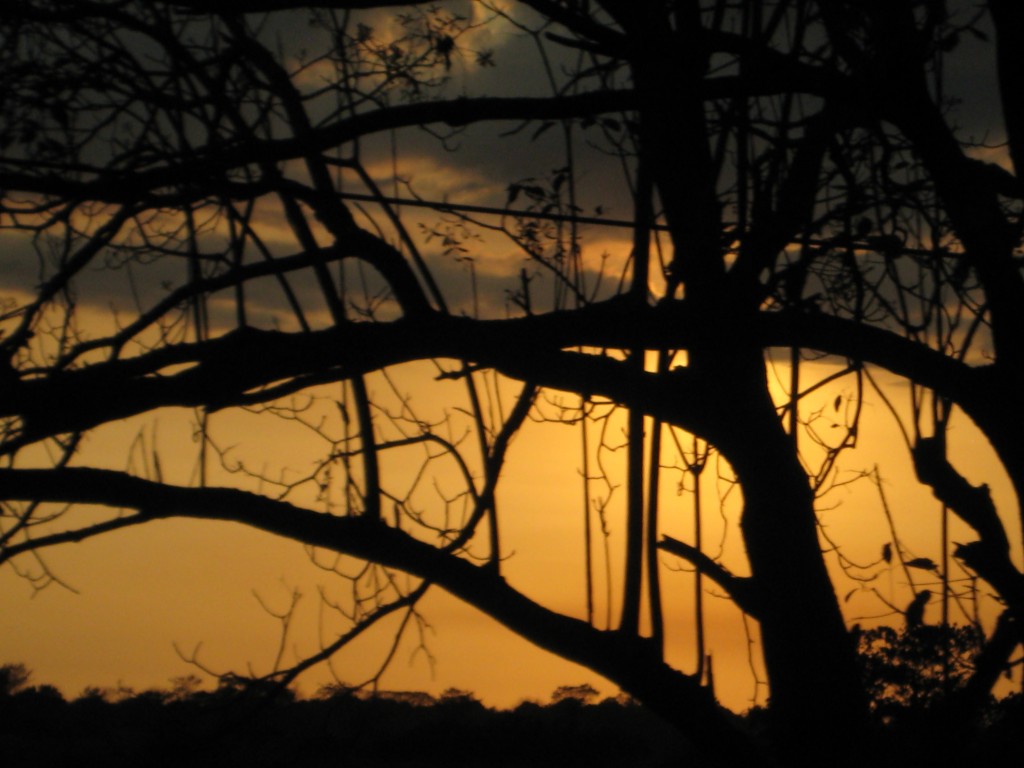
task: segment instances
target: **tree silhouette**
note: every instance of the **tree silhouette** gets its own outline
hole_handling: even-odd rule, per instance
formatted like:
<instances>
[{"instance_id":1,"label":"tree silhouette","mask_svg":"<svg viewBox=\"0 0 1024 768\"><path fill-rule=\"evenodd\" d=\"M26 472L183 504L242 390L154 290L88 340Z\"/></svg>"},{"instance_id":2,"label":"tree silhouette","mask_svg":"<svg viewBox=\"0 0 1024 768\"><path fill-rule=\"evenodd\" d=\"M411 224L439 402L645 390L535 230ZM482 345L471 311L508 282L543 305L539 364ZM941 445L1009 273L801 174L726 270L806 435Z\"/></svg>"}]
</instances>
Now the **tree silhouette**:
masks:
<instances>
[{"instance_id":1,"label":"tree silhouette","mask_svg":"<svg viewBox=\"0 0 1024 768\"><path fill-rule=\"evenodd\" d=\"M994 593L999 612L955 701L961 723L978 713L1019 646L1024 577L1011 556L1010 513L955 468L946 437L951 419L967 417L991 443L1019 499L1024 488L1024 287L1020 267L1020 168L1024 158L1024 8L1009 0L978 3L904 0L625 3L618 0L396 3L383 0L192 2L9 0L0 11L0 184L6 257L0 378L2 561L45 586L48 548L171 517L236 521L345 558L324 566L352 582L346 629L314 656L274 670L270 681L285 684L391 615L414 631L419 599L433 586L456 596L539 646L596 670L672 723L714 763L754 759L817 766L824 744L834 765L880 762L854 642L823 550L836 551L816 502L840 484L837 461L864 436L864 402L885 403L899 421L918 479L974 537L928 568L892 535L877 566L901 570L915 599L914 571L935 575L944 604ZM575 617L548 607L505 577L503 525L528 500L501 499L498 486L518 432L531 420L559 421L582 434L581 475L587 601ZM716 701L702 634L696 672L668 664L662 572L681 563L698 572L697 593L722 592L755 624L770 696L770 740L752 739ZM112 423L160 414L191 417L198 449L193 474L173 474L152 433L140 425L123 472L89 449ZM739 489L744 561L728 563L700 543L701 476L714 461L721 485ZM248 420L299 433L323 448L317 460L275 472L234 445L227 431ZM448 165L467 191L482 177L482 202L425 197L399 171L402 153ZM667 537L659 490L674 483L697 503L695 538ZM993 85L990 109L962 129L952 103L978 83ZM949 569L958 567L985 587L953 594ZM504 39L532 45L537 57L500 56ZM965 71L979 48L993 61L981 76ZM893 404L892 379L909 391L910 409ZM607 232L627 232L632 243L600 247ZM906 623L920 624L925 601L912 600ZM515 267L487 260L516 247Z\"/></svg>"},{"instance_id":2,"label":"tree silhouette","mask_svg":"<svg viewBox=\"0 0 1024 768\"><path fill-rule=\"evenodd\" d=\"M281 698L253 711L248 692L230 686L215 691L162 689L105 691L90 687L76 699L66 701L51 686L43 685L0 696L0 735L3 739L5 765L18 768L44 764L66 764L82 758L106 764L194 764L235 766L300 762L307 765L330 765L342 753L350 764L381 766L417 765L425 768L479 765L483 760L511 767L536 765L659 766L687 752L687 746L673 729L632 702L611 699L587 704L575 695L547 706L524 702L513 710L489 710L468 692L452 689L430 703L388 696L356 696L345 690L323 691L314 700ZM565 686L585 695L585 686Z\"/></svg>"}]
</instances>

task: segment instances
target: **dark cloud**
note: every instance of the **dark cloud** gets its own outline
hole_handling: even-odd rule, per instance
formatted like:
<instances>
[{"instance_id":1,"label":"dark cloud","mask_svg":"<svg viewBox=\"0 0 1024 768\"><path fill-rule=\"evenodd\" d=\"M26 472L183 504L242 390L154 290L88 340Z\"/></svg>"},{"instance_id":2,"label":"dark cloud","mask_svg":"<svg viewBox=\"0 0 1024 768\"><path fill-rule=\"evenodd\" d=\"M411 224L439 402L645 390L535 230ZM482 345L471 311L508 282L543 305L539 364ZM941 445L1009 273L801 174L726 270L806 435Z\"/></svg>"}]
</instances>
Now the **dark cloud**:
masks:
<instances>
[{"instance_id":1,"label":"dark cloud","mask_svg":"<svg viewBox=\"0 0 1024 768\"><path fill-rule=\"evenodd\" d=\"M41 262L31 238L27 233L5 230L0 248L0 295L7 292L33 293L43 279Z\"/></svg>"},{"instance_id":2,"label":"dark cloud","mask_svg":"<svg viewBox=\"0 0 1024 768\"><path fill-rule=\"evenodd\" d=\"M944 57L943 72L945 76L944 96L953 101L954 107L950 115L952 124L960 127L961 139L990 144L1002 142L1005 138L996 66L995 32L988 14L984 13L978 18L973 30L960 33L956 38L955 45ZM977 3L958 0L951 4L953 21L965 24L976 17L979 9Z\"/></svg>"}]
</instances>

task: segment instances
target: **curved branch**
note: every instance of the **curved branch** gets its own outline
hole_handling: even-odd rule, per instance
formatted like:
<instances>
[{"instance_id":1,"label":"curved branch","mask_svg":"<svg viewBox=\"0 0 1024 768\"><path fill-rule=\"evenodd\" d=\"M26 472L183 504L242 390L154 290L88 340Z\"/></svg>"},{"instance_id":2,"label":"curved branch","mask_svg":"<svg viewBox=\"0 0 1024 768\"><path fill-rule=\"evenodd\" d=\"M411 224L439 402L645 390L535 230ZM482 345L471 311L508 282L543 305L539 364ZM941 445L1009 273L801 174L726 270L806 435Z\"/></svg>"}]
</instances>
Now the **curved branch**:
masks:
<instances>
[{"instance_id":1,"label":"curved branch","mask_svg":"<svg viewBox=\"0 0 1024 768\"><path fill-rule=\"evenodd\" d=\"M723 566L692 546L664 534L658 544L658 548L682 558L694 565L698 571L709 578L725 590L739 607L754 618L759 618L761 608L754 581L748 577L737 577Z\"/></svg>"},{"instance_id":2,"label":"curved branch","mask_svg":"<svg viewBox=\"0 0 1024 768\"><path fill-rule=\"evenodd\" d=\"M288 668L274 672L266 676L282 687L288 686L303 672L333 656L383 619L403 608L414 606L425 594L432 584L425 580L411 592L375 609L370 615L356 624L318 652L307 657Z\"/></svg>"},{"instance_id":3,"label":"curved branch","mask_svg":"<svg viewBox=\"0 0 1024 768\"><path fill-rule=\"evenodd\" d=\"M894 332L855 321L823 314L794 311L762 313L758 319L758 335L764 346L805 348L876 365L900 376L911 379L943 396L962 403L978 396L992 375L989 367L972 367L959 360Z\"/></svg>"},{"instance_id":4,"label":"curved branch","mask_svg":"<svg viewBox=\"0 0 1024 768\"><path fill-rule=\"evenodd\" d=\"M946 457L945 436L941 433L932 438L919 437L911 452L915 470L919 480L930 487L937 499L950 508L992 546L1009 553L1009 543L1005 529L992 500L988 485L974 486L955 470Z\"/></svg>"},{"instance_id":5,"label":"curved branch","mask_svg":"<svg viewBox=\"0 0 1024 768\"><path fill-rule=\"evenodd\" d=\"M666 666L643 639L597 629L583 621L559 614L527 598L489 568L461 559L369 517L337 517L236 489L218 488L188 488L139 479L117 471L76 468L47 470L0 470L0 499L96 504L137 509L150 520L178 517L236 522L302 543L393 567L434 583L539 646L595 670L644 700L650 707L681 729L715 764L736 765L737 761L764 760L759 750L716 703L712 693L693 678Z\"/></svg>"},{"instance_id":6,"label":"curved branch","mask_svg":"<svg viewBox=\"0 0 1024 768\"><path fill-rule=\"evenodd\" d=\"M669 302L657 307L639 307L624 297L582 308L507 320L477 320L425 311L417 316L388 323L351 323L311 333L291 333L243 328L209 341L168 346L133 358L108 361L32 379L0 381L0 415L24 418L23 434L7 448L58 434L89 429L99 424L165 406L206 407L212 410L271 399L282 390L271 385L315 374L316 381L340 380L388 366L415 360L446 358L473 361L523 381L588 394L599 394L644 408L646 412L704 435L715 433L715 387L685 367L658 375L630 370L619 361L602 355L565 351L566 347L626 348L638 343L648 349L684 349L719 333L683 302ZM994 371L973 367L888 331L822 315L763 313L752 331L764 346L801 346L877 365L913 379L964 406L972 415L985 404ZM170 366L188 366L178 373L162 375Z\"/></svg>"},{"instance_id":7,"label":"curved branch","mask_svg":"<svg viewBox=\"0 0 1024 768\"><path fill-rule=\"evenodd\" d=\"M35 551L66 543L79 543L99 535L141 524L153 520L152 516L140 512L136 514L124 517L119 517L99 523L81 528L44 536L34 539L29 539L17 544L8 544L6 536L0 543L0 565L26 552Z\"/></svg>"}]
</instances>

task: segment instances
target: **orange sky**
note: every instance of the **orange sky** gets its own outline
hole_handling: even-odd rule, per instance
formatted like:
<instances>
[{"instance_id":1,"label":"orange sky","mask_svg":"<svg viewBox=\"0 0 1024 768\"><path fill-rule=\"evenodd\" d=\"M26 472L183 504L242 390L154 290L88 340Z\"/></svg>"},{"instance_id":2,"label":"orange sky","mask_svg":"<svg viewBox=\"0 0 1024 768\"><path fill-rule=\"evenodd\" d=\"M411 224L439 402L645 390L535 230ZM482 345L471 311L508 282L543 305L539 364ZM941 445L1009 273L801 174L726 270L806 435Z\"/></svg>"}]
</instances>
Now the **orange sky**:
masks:
<instances>
[{"instance_id":1,"label":"orange sky","mask_svg":"<svg viewBox=\"0 0 1024 768\"><path fill-rule=\"evenodd\" d=\"M181 520L160 522L50 551L45 557L56 573L80 592L77 596L55 585L34 596L7 568L0 576L0 660L23 662L36 672L36 682L53 682L74 696L86 685L152 687L193 670L176 656L175 645L188 654L201 644L200 660L216 671L268 672L277 649L278 623L261 609L254 592L273 610L283 611L293 588L303 593L284 660L316 650L320 584L336 599L344 585L312 567L301 546L232 524ZM528 423L513 445L499 499L503 520L504 570L511 583L548 606L581 617L585 615L579 439L579 428L549 423ZM440 691L450 686L473 690L489 705L510 706L525 698L544 700L557 685L591 682L610 695L617 691L591 673L537 650L467 607L436 591L424 603L422 612L431 625L423 636L434 665L410 636L381 682L384 688ZM861 446L840 463L847 474L879 465L906 556L939 558L938 504L910 478L907 454L891 418L876 397L867 399ZM101 457L98 465L125 466L126 447L142 432L147 447L157 443L166 480L186 482L196 451L182 414L162 412L159 416L106 427L90 440L85 456ZM866 479L834 491L823 502L822 522L849 558L864 563L878 560L882 544L890 540L876 490ZM714 656L718 691L727 705L741 710L752 702L756 686L748 664L745 629L738 613L707 584L708 648ZM671 642L667 658L685 671L693 669L692 578L673 557L663 554L664 601ZM730 484L714 476L729 469L713 465L704 478L706 548L716 553L721 542L726 563L738 573L744 569L737 524L739 498L735 490L720 509L716 499ZM989 453L962 418L954 422L953 458L972 482L990 482L1004 511L1013 496ZM242 423L226 425L238 447L256 446L250 457L282 455L298 470L317 453L315 442L287 433L246 432ZM337 657L333 671L348 684L364 679L382 659L390 629L386 627ZM667 468L663 476L662 505L663 532L692 541L692 494L676 492L680 474ZM892 570L870 584L900 606L910 601L903 574ZM886 614L884 604L860 590L845 605L851 621ZM610 515L613 581L619 584L621 508L616 502ZM332 678L326 669L302 679L306 693ZM809 412L848 386L841 383L805 404ZM603 622L603 584L598 574L598 624ZM954 524L952 540L970 540L971 534ZM836 591L842 596L857 585L839 578ZM938 621L938 600L933 600L926 617ZM927 586L928 573L922 572L917 587ZM1020 541L1019 532L1010 526L1011 541ZM674 464L667 441L665 464Z\"/></svg>"}]
</instances>

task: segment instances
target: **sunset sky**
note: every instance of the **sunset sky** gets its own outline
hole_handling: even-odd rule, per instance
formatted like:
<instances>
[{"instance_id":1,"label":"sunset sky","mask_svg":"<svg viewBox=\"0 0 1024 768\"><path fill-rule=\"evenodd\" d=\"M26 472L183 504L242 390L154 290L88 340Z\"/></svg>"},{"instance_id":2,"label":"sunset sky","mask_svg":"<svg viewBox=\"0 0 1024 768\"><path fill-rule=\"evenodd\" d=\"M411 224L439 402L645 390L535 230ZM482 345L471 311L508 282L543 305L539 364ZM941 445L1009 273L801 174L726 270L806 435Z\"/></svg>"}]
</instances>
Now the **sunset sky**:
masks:
<instances>
[{"instance_id":1,"label":"sunset sky","mask_svg":"<svg viewBox=\"0 0 1024 768\"><path fill-rule=\"evenodd\" d=\"M283 612L296 588L302 595L285 654L285 662L315 651L321 606L318 587L335 600L346 586L311 566L303 547L235 524L171 520L101 537L79 545L66 545L46 554L47 563L78 595L56 584L33 596L29 585L6 569L0 594L0 658L23 662L36 672L35 682L54 682L71 696L87 685L146 687L164 686L170 677L195 672L174 652L193 653L213 671L268 672L278 650L279 624L261 608L259 598L273 611ZM504 516L505 573L511 582L545 604L581 618L585 615L580 467L578 426L526 424L514 444L498 501ZM473 690L490 706L511 706L526 698L545 700L556 686L588 681L612 696L617 690L589 672L539 650L437 590L421 609L430 626L423 636L432 664L411 633L380 683L383 688L438 693L448 687ZM821 501L823 526L853 562L869 566L854 573L878 577L863 586L840 576L836 591L848 596L847 615L867 625L893 618L871 589L903 608L909 600L905 574L879 562L883 545L892 540L876 486L866 477L832 491ZM910 477L911 471L900 433L878 398L868 395L860 447L841 460L843 481L878 467L906 557L939 557L940 523L938 503ZM757 689L748 661L746 631L737 611L706 583L708 650L714 658L716 684L725 703L740 710L765 695ZM159 444L164 477L187 481L195 451L186 421L168 413L106 428L92 441L117 466L136 437ZM712 463L702 482L705 511L704 537L709 552L723 551L725 563L742 574L742 547L737 526L738 490L734 488L720 508L716 499L730 489L728 468ZM668 650L668 659L685 671L694 667L692 576L675 557L662 554L666 617L675 641ZM954 424L956 466L974 483L989 482L1000 505L1010 504L1013 494L986 446L961 416ZM386 654L391 629L384 627L338 656L332 668L339 679L352 684L371 674ZM663 486L664 533L692 542L692 483L679 495L679 471L665 471ZM315 453L307 443L272 441L256 430L231 434L240 446L256 446L254 453L284 453L297 471L303 467L302 452ZM610 517L613 581L621 585L621 505L614 504ZM309 694L333 677L321 668L302 678L301 689ZM934 573L916 571L915 586L936 588ZM828 409L839 386L806 405ZM971 533L954 523L951 540L970 540ZM937 622L941 605L937 599L928 606L927 619ZM603 617L603 585L598 574L598 625ZM665 464L678 464L672 447L666 439ZM1011 521L1010 541L1020 539ZM330 639L328 615L322 637Z\"/></svg>"},{"instance_id":2,"label":"sunset sky","mask_svg":"<svg viewBox=\"0 0 1024 768\"><path fill-rule=\"evenodd\" d=\"M325 604L346 600L347 583L330 573L331 557L235 524L171 519L48 550L42 555L58 582L37 593L17 571L41 573L29 556L0 571L0 663L22 662L34 672L33 683L54 683L71 697L87 686L149 688L197 671L177 654L192 655L213 672L268 673L278 653L281 623L266 611L284 612L296 591L301 595L282 655L285 664L314 652L343 626ZM836 553L827 555L848 620L868 625L889 619L912 598L906 572L882 561L882 549L895 541L880 491L891 511L896 543L907 557L940 559L940 507L915 479L897 417L909 428L910 389L905 383L873 369L897 414L865 383L857 448L842 454L831 490L820 499L822 533L839 544L853 578L843 574ZM498 495L506 579L540 603L576 617L586 618L582 436L577 395L545 391L513 444ZM449 687L472 690L488 705L511 706L524 699L545 700L558 685L590 682L610 696L618 691L593 673L543 652L436 589L420 604L424 625L410 627L380 683L384 689L440 692ZM425 131L403 131L364 142L360 149L366 169L386 194L479 206L503 206L513 181L544 184L560 165L565 140L558 125L536 136L537 126L484 125L451 137L447 152ZM484 214L464 233L458 220L421 207L400 209L455 312L505 317L526 259L506 236L491 230L500 220ZM311 471L332 449L314 427L335 417L336 386L319 388L302 421L232 411L212 415L208 428L223 462L212 451L206 467L211 480L270 493L281 491L253 475L292 482ZM122 469L186 486L196 482L199 452L193 411L163 411L100 427L88 436L77 464ZM552 92L533 39L476 3L451 3L485 25L466 34L466 49L493 49L496 68L482 67L468 55L454 58L448 94L548 95ZM465 455L475 456L464 382L443 378L431 363L413 363L367 379L381 410L377 422L383 439L400 434L388 415L414 410L416 418L447 427ZM708 647L721 700L735 710L766 701L755 652L756 626L705 581ZM185 275L180 262L138 270L96 271L81 280L78 315L96 334L133 320L139 303L154 302ZM621 589L624 482L624 415L596 400L587 429L590 471L601 461L608 478L590 482L591 523L599 525L593 502L607 500L611 581ZM701 479L704 548L742 576L745 566L738 522L741 499L728 467L713 454ZM577 198L584 215L628 220L633 212L620 165L602 152L600 136L576 130ZM678 557L661 554L669 662L686 673L694 669L693 573ZM1013 542L1019 542L1012 490L989 447L959 412L951 428L951 458L971 483L989 483ZM443 459L431 461L429 479L416 475L426 455L418 445L384 460L390 487L437 515L460 488L456 465ZM662 533L692 542L694 477L686 472L677 446L692 450L690 435L663 435ZM306 694L335 679L354 684L371 676L386 657L396 623L390 621L299 681ZM615 291L631 250L629 229L591 225L581 229L586 278L606 296ZM951 86L961 96L960 123L986 140L991 79L974 75L990 65L980 41L966 40L957 54L966 63ZM842 435L859 391L850 373L802 400L800 412L825 444ZM23 303L41 277L29 237L6 230L0 232L0 295ZM255 323L295 325L270 280L249 293ZM258 208L254 223L277 255L297 252L280 210ZM474 377L490 411L507 413L519 385L482 372ZM320 42L305 24L274 16L267 34L286 39L293 55ZM606 622L604 539L594 533L596 625ZM315 509L340 509L345 490L334 488L321 497L308 485L287 498ZM822 359L801 363L803 389L839 371L840 360ZM788 363L781 352L768 361L778 404L787 400ZM311 285L295 283L315 325L330 322ZM231 326L231 296L215 296L208 307L214 328ZM439 231L450 224L466 251L446 256ZM389 35L393 9L365 15L365 24ZM537 310L552 308L554 288L537 279ZM805 436L801 445L810 472L822 455ZM367 204L356 218L388 226L379 209ZM917 569L913 586L937 588L935 573ZM970 540L973 534L954 521L950 541ZM364 193L365 185L346 174L344 189ZM938 621L940 600L930 601L926 620ZM23 464L46 461L41 453L28 451ZM313 68L302 75L312 84L325 74ZM951 579L964 577L954 564Z\"/></svg>"}]
</instances>

